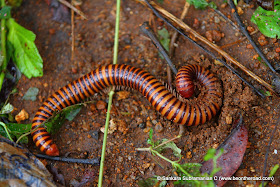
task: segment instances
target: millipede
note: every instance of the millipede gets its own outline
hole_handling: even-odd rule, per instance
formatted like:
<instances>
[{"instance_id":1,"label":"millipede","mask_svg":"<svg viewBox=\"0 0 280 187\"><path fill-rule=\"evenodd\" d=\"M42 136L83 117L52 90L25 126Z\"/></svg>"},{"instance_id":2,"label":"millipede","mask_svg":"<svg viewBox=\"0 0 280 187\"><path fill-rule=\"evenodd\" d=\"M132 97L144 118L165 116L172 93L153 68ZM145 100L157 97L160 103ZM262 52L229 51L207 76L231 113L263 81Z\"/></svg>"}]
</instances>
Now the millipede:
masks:
<instances>
[{"instance_id":1,"label":"millipede","mask_svg":"<svg viewBox=\"0 0 280 187\"><path fill-rule=\"evenodd\" d=\"M117 65L111 65L103 66L85 75L61 88L48 98L38 110L32 122L32 135L35 145L44 153L51 156L58 156L59 152L57 147L50 135L42 124L53 115L55 111L59 111L68 106L76 104L91 96L95 93L99 92L107 87L118 85L132 88L142 93L156 110L163 116L172 121L179 124L188 126L202 124L209 120L216 115L222 104L222 90L220 82L210 71L198 65L190 65L184 66L177 72L176 81L177 91L184 97L188 98L193 95L195 86L194 81L195 79L205 90L202 96L194 102L190 102L186 99L183 101L168 90L164 84L146 71L129 65L119 64Z\"/></svg>"}]
</instances>

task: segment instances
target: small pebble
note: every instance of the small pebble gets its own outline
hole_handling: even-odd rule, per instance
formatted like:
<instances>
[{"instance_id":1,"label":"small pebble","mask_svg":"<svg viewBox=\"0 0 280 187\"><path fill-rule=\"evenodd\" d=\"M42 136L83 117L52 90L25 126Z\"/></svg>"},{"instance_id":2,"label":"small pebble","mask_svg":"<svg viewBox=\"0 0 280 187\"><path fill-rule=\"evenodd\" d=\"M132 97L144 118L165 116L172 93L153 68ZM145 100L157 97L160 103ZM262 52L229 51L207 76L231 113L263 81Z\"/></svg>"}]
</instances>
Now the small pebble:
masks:
<instances>
[{"instance_id":1,"label":"small pebble","mask_svg":"<svg viewBox=\"0 0 280 187\"><path fill-rule=\"evenodd\" d=\"M249 44L245 47L248 49L253 49L253 46L250 44Z\"/></svg>"},{"instance_id":2,"label":"small pebble","mask_svg":"<svg viewBox=\"0 0 280 187\"><path fill-rule=\"evenodd\" d=\"M118 92L117 93L118 97L117 100L122 100L127 98L130 94L130 92L126 91L120 91Z\"/></svg>"},{"instance_id":3,"label":"small pebble","mask_svg":"<svg viewBox=\"0 0 280 187\"><path fill-rule=\"evenodd\" d=\"M220 20L219 17L215 16L214 18L214 22L218 24L219 22L220 24Z\"/></svg>"},{"instance_id":4,"label":"small pebble","mask_svg":"<svg viewBox=\"0 0 280 187\"><path fill-rule=\"evenodd\" d=\"M150 167L152 165L150 163L146 163L141 166L145 169L146 169Z\"/></svg>"},{"instance_id":5,"label":"small pebble","mask_svg":"<svg viewBox=\"0 0 280 187\"><path fill-rule=\"evenodd\" d=\"M92 133L90 133L91 137L97 140L98 140L99 136L98 131L92 131Z\"/></svg>"},{"instance_id":6,"label":"small pebble","mask_svg":"<svg viewBox=\"0 0 280 187\"><path fill-rule=\"evenodd\" d=\"M106 103L104 101L101 100L97 101L96 106L96 107L98 110L102 110L106 108Z\"/></svg>"},{"instance_id":7,"label":"small pebble","mask_svg":"<svg viewBox=\"0 0 280 187\"><path fill-rule=\"evenodd\" d=\"M96 108L94 104L91 104L90 106L90 110L91 112L95 112L96 110Z\"/></svg>"},{"instance_id":8,"label":"small pebble","mask_svg":"<svg viewBox=\"0 0 280 187\"><path fill-rule=\"evenodd\" d=\"M15 117L15 121L16 119L17 123L21 123L20 122L25 120L29 118L29 114L24 110L26 109L22 109Z\"/></svg>"},{"instance_id":9,"label":"small pebble","mask_svg":"<svg viewBox=\"0 0 280 187\"><path fill-rule=\"evenodd\" d=\"M152 121L147 121L146 124L147 127L152 127L153 126L151 122Z\"/></svg>"},{"instance_id":10,"label":"small pebble","mask_svg":"<svg viewBox=\"0 0 280 187\"><path fill-rule=\"evenodd\" d=\"M54 35L56 31L54 30L56 29L49 29L49 34L53 35L53 33Z\"/></svg>"},{"instance_id":11,"label":"small pebble","mask_svg":"<svg viewBox=\"0 0 280 187\"><path fill-rule=\"evenodd\" d=\"M139 126L139 128L144 129L146 126L146 124L144 123L140 123Z\"/></svg>"},{"instance_id":12,"label":"small pebble","mask_svg":"<svg viewBox=\"0 0 280 187\"><path fill-rule=\"evenodd\" d=\"M87 132L88 131L90 130L90 125L87 123L83 121L82 128L83 130Z\"/></svg>"},{"instance_id":13,"label":"small pebble","mask_svg":"<svg viewBox=\"0 0 280 187\"><path fill-rule=\"evenodd\" d=\"M226 123L228 124L232 124L232 116L228 115L226 117Z\"/></svg>"},{"instance_id":14,"label":"small pebble","mask_svg":"<svg viewBox=\"0 0 280 187\"><path fill-rule=\"evenodd\" d=\"M251 165L250 170L251 172L255 172L255 170Z\"/></svg>"},{"instance_id":15,"label":"small pebble","mask_svg":"<svg viewBox=\"0 0 280 187\"><path fill-rule=\"evenodd\" d=\"M164 128L163 127L161 123L159 122L158 122L155 127L155 130L158 132L162 132Z\"/></svg>"},{"instance_id":16,"label":"small pebble","mask_svg":"<svg viewBox=\"0 0 280 187\"><path fill-rule=\"evenodd\" d=\"M265 36L263 35L261 35L258 39L259 44L262 46L269 44L268 43L268 42Z\"/></svg>"},{"instance_id":17,"label":"small pebble","mask_svg":"<svg viewBox=\"0 0 280 187\"><path fill-rule=\"evenodd\" d=\"M248 26L247 29L249 33L253 33L251 32L255 31L254 27L250 26Z\"/></svg>"},{"instance_id":18,"label":"small pebble","mask_svg":"<svg viewBox=\"0 0 280 187\"><path fill-rule=\"evenodd\" d=\"M146 133L150 131L150 127L148 127L144 129L143 132Z\"/></svg>"},{"instance_id":19,"label":"small pebble","mask_svg":"<svg viewBox=\"0 0 280 187\"><path fill-rule=\"evenodd\" d=\"M154 125L158 122L156 120L152 120L152 122Z\"/></svg>"},{"instance_id":20,"label":"small pebble","mask_svg":"<svg viewBox=\"0 0 280 187\"><path fill-rule=\"evenodd\" d=\"M72 73L76 74L78 72L77 69L77 68L72 67L71 72L72 70Z\"/></svg>"},{"instance_id":21,"label":"small pebble","mask_svg":"<svg viewBox=\"0 0 280 187\"><path fill-rule=\"evenodd\" d=\"M189 152L186 153L186 158L188 159L192 158L192 154L190 150Z\"/></svg>"}]
</instances>

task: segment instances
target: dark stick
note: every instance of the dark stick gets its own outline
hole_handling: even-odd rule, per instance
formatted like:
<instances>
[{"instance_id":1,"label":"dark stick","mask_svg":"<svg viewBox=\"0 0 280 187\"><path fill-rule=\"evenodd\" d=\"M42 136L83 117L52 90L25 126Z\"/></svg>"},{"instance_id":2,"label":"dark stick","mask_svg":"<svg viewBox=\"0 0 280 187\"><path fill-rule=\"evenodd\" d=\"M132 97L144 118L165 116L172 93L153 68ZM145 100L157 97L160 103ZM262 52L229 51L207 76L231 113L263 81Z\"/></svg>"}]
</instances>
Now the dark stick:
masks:
<instances>
[{"instance_id":1,"label":"dark stick","mask_svg":"<svg viewBox=\"0 0 280 187\"><path fill-rule=\"evenodd\" d=\"M266 170L268 157L269 151L272 141L274 137L274 135L277 129L277 127L280 121L280 116L277 121L270 137L270 140L267 147L265 155L264 167L263 172L263 177L265 176L265 172ZM262 187L264 187L264 180L262 180Z\"/></svg>"},{"instance_id":2,"label":"dark stick","mask_svg":"<svg viewBox=\"0 0 280 187\"><path fill-rule=\"evenodd\" d=\"M154 13L155 15L161 19L170 26L186 38L192 43L194 44L201 49L210 55L211 57L220 62L226 67L230 70L236 75L245 83L251 88L258 94L263 98L265 98L265 95L263 94L256 88L239 75L239 73L232 67L224 61L223 60L216 57L212 52L208 50L204 47L199 44L186 35L181 29L178 29L166 19L161 15L155 9L147 0L145 0L146 3L149 7Z\"/></svg>"},{"instance_id":3,"label":"dark stick","mask_svg":"<svg viewBox=\"0 0 280 187\"><path fill-rule=\"evenodd\" d=\"M240 29L242 32L247 38L256 51L259 55L264 61L267 66L275 73L276 71L265 56L262 52L260 48L259 48L251 37L241 20L240 16L239 16L235 5L233 1L232 0L228 0L228 3L233 10L234 8L234 10L233 14L240 28Z\"/></svg>"},{"instance_id":4,"label":"dark stick","mask_svg":"<svg viewBox=\"0 0 280 187\"><path fill-rule=\"evenodd\" d=\"M171 69L175 75L176 75L178 71L177 70L176 68L169 57L169 56L164 48L158 40L157 38L151 29L148 23L146 22L144 22L140 27L141 30L151 39L153 43L159 51L163 56L166 61Z\"/></svg>"},{"instance_id":5,"label":"dark stick","mask_svg":"<svg viewBox=\"0 0 280 187\"><path fill-rule=\"evenodd\" d=\"M240 29L236 26L238 25L236 25L227 17L220 11L216 9L213 9L215 12L227 21L236 29L238 30Z\"/></svg>"},{"instance_id":6,"label":"dark stick","mask_svg":"<svg viewBox=\"0 0 280 187\"><path fill-rule=\"evenodd\" d=\"M50 160L58 161L67 162L76 163L87 164L96 165L96 166L100 164L100 162L98 158L90 159L80 159L74 158L60 157L56 157L45 155L39 154L35 154L36 157Z\"/></svg>"}]
</instances>

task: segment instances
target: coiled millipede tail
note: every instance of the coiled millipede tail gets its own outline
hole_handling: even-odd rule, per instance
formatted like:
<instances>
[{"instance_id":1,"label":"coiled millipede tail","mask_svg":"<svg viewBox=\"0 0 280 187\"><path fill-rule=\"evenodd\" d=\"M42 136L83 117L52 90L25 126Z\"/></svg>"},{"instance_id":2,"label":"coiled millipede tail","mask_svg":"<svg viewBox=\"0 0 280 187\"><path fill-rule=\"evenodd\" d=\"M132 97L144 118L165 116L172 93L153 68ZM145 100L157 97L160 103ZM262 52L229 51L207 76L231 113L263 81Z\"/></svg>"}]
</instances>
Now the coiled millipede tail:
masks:
<instances>
[{"instance_id":1,"label":"coiled millipede tail","mask_svg":"<svg viewBox=\"0 0 280 187\"><path fill-rule=\"evenodd\" d=\"M205 89L205 92L200 100L194 103L184 102L179 99L166 88L163 83L147 72L141 69L122 64L116 65L109 65L98 68L61 88L48 98L39 109L32 122L32 134L33 140L40 150L48 155L54 156L58 156L59 152L57 146L52 140L49 134L42 124L45 121L53 115L55 111L59 111L68 106L78 103L109 86L118 85L129 87L139 91L144 96L145 96L154 108L169 120L184 125L195 125L202 124L214 117L220 108L222 103L222 89L219 80L208 70L198 65L188 65L181 68L178 73L176 78L177 90L181 95L183 97L190 97L194 92L194 85L193 80L197 80Z\"/></svg>"}]
</instances>

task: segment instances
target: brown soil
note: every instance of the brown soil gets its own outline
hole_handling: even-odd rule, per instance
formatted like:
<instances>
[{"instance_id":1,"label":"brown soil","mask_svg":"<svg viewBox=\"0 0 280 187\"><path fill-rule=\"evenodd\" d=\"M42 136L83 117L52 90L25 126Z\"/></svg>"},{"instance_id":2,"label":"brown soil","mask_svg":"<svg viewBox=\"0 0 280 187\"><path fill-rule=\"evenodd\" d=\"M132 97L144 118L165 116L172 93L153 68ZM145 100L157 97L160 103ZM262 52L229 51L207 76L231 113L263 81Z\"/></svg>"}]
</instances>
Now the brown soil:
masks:
<instances>
[{"instance_id":1,"label":"brown soil","mask_svg":"<svg viewBox=\"0 0 280 187\"><path fill-rule=\"evenodd\" d=\"M113 53L115 13L115 1L88 0L83 2L81 10L88 16L88 20L82 20L79 16L75 16L75 59L71 62L71 25L54 22L50 11L46 3L42 1L23 1L23 5L16 11L16 20L25 27L31 30L37 35L36 44L44 61L44 77L28 79L24 76L20 80L17 87L20 92L11 98L11 102L19 110L24 109L32 116L26 123L30 121L44 100L59 88L76 79L95 68L112 63ZM262 98L257 95L235 75L224 67L214 64L214 60L198 48L180 36L175 49L173 61L178 68L192 60L209 69L221 80L224 93L223 106L216 118L205 124L194 127L188 127L182 138L175 143L182 149L183 162L201 162L208 149L212 147L217 147L229 134L232 128L231 122L236 119L238 113L242 113L245 124L249 131L249 141L243 162L234 176L262 176L266 149L279 112L278 105L280 100L275 96ZM117 130L108 136L107 150L103 186L135 186L139 179L160 175L168 176L172 171L170 165L159 159L154 160L152 156L145 152L137 152L134 148L147 147L148 129L157 127L154 135L154 139L172 138L179 134L179 126L167 120L158 113L139 92L129 92L130 94L122 99L122 94L115 94L113 101L113 109L110 117L124 126L128 130ZM166 65L164 60L160 59L156 47L139 31L139 26L145 21L151 21L155 29L167 28L171 34L173 29L166 26L151 13L149 9L133 1L123 0L122 3L118 62L145 69L161 80L167 81ZM105 123L106 108L102 106L108 102L108 95L96 94L92 104L87 104L73 122L66 122L57 134L53 137L60 150L61 155L69 154L73 157L84 158L91 158L100 157L103 138L103 133L99 130ZM242 34L218 16L213 10L209 9L202 11L191 7L184 21L191 26L194 26L199 33L204 36L207 31L217 30L225 35L216 44L222 46L237 41L243 38ZM256 52L248 47L248 42L246 39L223 49L228 53L265 80L271 83L272 79L266 66L254 58ZM97 186L99 167L95 166L46 161L59 169L58 170L65 178L67 187L75 180L80 181L88 171L94 172L94 181L87 186ZM268 169L279 163L280 130L277 130L269 151L268 164ZM161 6L179 18L186 0L165 0ZM267 44L261 47L271 61L279 61L279 53L275 52L279 45L279 40L267 39ZM22 100L22 96L31 87L36 87L40 90L38 98L35 102ZM255 7L243 8L245 14L241 16L247 26L257 27L249 21ZM255 186L260 181L230 181L225 186ZM223 0L216 0L219 9L226 15L231 18L231 12L229 7L221 8ZM275 175L275 180L268 186L280 186L280 170ZM262 33L258 32L252 36L256 42ZM96 140L92 135L95 130L99 132L99 136ZM248 78L251 83L262 89L256 82ZM138 127L146 123L145 130ZM33 151L37 151L34 145L29 148ZM171 150L167 155L172 158ZM278 150L278 155L273 151ZM199 26L195 18L200 22Z\"/></svg>"}]
</instances>

